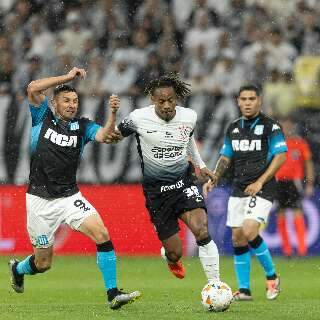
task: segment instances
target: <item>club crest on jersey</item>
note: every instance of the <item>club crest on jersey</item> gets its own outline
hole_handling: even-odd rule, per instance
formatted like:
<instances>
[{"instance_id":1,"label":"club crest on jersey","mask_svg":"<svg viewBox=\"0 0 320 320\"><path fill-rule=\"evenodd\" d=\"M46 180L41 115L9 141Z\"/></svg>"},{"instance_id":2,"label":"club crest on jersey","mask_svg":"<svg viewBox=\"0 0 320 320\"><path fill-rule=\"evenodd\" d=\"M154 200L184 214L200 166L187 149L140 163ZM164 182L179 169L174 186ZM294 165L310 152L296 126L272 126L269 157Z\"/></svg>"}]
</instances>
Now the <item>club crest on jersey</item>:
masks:
<instances>
[{"instance_id":1,"label":"club crest on jersey","mask_svg":"<svg viewBox=\"0 0 320 320\"><path fill-rule=\"evenodd\" d=\"M77 122L73 122L75 123L70 123L70 130L72 131L79 130L79 123Z\"/></svg>"},{"instance_id":2,"label":"club crest on jersey","mask_svg":"<svg viewBox=\"0 0 320 320\"><path fill-rule=\"evenodd\" d=\"M263 134L264 126L265 125L256 125L254 130L254 134L257 135L261 135Z\"/></svg>"},{"instance_id":3,"label":"club crest on jersey","mask_svg":"<svg viewBox=\"0 0 320 320\"><path fill-rule=\"evenodd\" d=\"M60 146L75 147L77 146L77 136L69 136L57 133L57 132L50 128L49 127L44 136L44 138L49 140L55 144Z\"/></svg>"},{"instance_id":4,"label":"club crest on jersey","mask_svg":"<svg viewBox=\"0 0 320 320\"><path fill-rule=\"evenodd\" d=\"M242 140L232 140L232 147L234 151L261 151L261 140L252 140L250 141L246 139Z\"/></svg>"},{"instance_id":5,"label":"club crest on jersey","mask_svg":"<svg viewBox=\"0 0 320 320\"><path fill-rule=\"evenodd\" d=\"M192 130L192 128L188 126L184 125L182 125L178 127L180 135L180 137L179 138L184 141L188 140L190 136L190 134Z\"/></svg>"}]
</instances>

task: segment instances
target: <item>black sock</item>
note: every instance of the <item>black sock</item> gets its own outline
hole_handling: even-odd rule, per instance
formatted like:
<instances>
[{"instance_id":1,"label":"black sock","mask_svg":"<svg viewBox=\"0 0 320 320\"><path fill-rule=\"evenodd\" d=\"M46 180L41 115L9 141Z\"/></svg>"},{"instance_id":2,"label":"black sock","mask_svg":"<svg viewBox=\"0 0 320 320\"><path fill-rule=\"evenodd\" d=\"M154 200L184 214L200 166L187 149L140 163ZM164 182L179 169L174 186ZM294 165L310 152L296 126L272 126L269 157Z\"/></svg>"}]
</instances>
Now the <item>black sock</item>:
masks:
<instances>
[{"instance_id":1,"label":"black sock","mask_svg":"<svg viewBox=\"0 0 320 320\"><path fill-rule=\"evenodd\" d=\"M110 302L111 301L119 294L119 292L118 288L111 288L113 289L108 289L107 292L108 301Z\"/></svg>"},{"instance_id":2,"label":"black sock","mask_svg":"<svg viewBox=\"0 0 320 320\"><path fill-rule=\"evenodd\" d=\"M35 255L32 255L29 260L30 267L32 271L33 272L29 274L33 275L38 273L42 273L45 271L39 271L36 266L35 263Z\"/></svg>"},{"instance_id":3,"label":"black sock","mask_svg":"<svg viewBox=\"0 0 320 320\"><path fill-rule=\"evenodd\" d=\"M207 238L197 241L197 245L199 246L203 246L208 244L212 239L211 240L210 234Z\"/></svg>"},{"instance_id":4,"label":"black sock","mask_svg":"<svg viewBox=\"0 0 320 320\"><path fill-rule=\"evenodd\" d=\"M274 280L278 277L276 276L278 275L274 274L270 276L266 276L266 279L269 280Z\"/></svg>"},{"instance_id":5,"label":"black sock","mask_svg":"<svg viewBox=\"0 0 320 320\"><path fill-rule=\"evenodd\" d=\"M262 237L259 235L257 235L256 238L252 239L254 240L249 241L249 245L253 248L255 249L259 247L263 241Z\"/></svg>"},{"instance_id":6,"label":"black sock","mask_svg":"<svg viewBox=\"0 0 320 320\"><path fill-rule=\"evenodd\" d=\"M244 294L252 296L251 295L251 290L247 288L241 288L240 287L239 292Z\"/></svg>"},{"instance_id":7,"label":"black sock","mask_svg":"<svg viewBox=\"0 0 320 320\"><path fill-rule=\"evenodd\" d=\"M111 240L109 240L105 242L100 244L96 244L97 252L108 252L114 250L113 244Z\"/></svg>"}]
</instances>

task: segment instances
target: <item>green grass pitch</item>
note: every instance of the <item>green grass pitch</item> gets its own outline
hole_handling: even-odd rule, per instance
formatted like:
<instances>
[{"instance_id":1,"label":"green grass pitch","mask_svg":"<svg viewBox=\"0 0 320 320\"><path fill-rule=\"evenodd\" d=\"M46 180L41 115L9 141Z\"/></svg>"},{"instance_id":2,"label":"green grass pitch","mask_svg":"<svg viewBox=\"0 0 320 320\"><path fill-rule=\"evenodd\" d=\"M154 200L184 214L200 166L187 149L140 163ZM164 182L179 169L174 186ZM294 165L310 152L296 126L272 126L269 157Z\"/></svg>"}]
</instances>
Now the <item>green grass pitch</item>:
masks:
<instances>
[{"instance_id":1,"label":"green grass pitch","mask_svg":"<svg viewBox=\"0 0 320 320\"><path fill-rule=\"evenodd\" d=\"M186 278L182 280L176 279L169 273L165 264L160 257L118 257L118 265L119 287L123 287L128 290L141 290L143 294L142 298L130 305L124 306L121 310L111 311L105 304L105 295L100 274L96 266L94 256L88 257L55 257L53 267L48 273L26 278L24 294L17 294L11 291L6 263L9 257L0 257L0 320L18 319L25 320L63 320L120 319L133 320L144 319L148 320L169 319L197 320L214 319L243 319L248 320L279 319L298 320L320 319L320 258L297 259L287 260L280 258L275 259L278 271L281 276L282 292L276 301L267 301L265 297L265 283L262 271L258 264L254 261L252 267L252 289L254 298L254 302L241 302L233 303L228 311L221 313L213 313L205 311L200 302L200 292L206 281L199 260L195 258L187 258L183 259L187 274ZM232 289L236 289L232 258L222 257L221 262L221 274L222 280L229 284Z\"/></svg>"}]
</instances>

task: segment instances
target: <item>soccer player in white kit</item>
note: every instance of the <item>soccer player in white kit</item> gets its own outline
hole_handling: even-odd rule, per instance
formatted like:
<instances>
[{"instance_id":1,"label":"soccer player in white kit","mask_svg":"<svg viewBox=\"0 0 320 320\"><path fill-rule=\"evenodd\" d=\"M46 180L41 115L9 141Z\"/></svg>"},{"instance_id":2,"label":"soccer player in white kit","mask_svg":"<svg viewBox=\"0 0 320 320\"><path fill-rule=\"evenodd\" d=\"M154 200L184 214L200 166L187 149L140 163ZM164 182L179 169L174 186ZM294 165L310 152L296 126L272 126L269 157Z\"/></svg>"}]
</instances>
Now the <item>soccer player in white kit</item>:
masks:
<instances>
[{"instance_id":1,"label":"soccer player in white kit","mask_svg":"<svg viewBox=\"0 0 320 320\"><path fill-rule=\"evenodd\" d=\"M182 243L178 234L179 230L178 219L182 220L194 235L199 248L199 257L209 282L219 282L219 256L217 247L209 235L205 202L193 179L193 167L188 160L190 158L200 168L201 176L212 177L212 172L206 167L199 154L193 135L198 117L195 111L177 105L177 99L185 97L191 93L187 84L183 82L175 75L169 74L150 82L146 89L146 93L151 97L152 105L132 111L117 127L123 138L132 134L136 136L138 152L140 156L143 175L143 189L146 201L146 206L149 212L151 220L155 227L158 237L162 243L162 257L167 261L170 271L178 278L184 278L185 270L180 260L182 253Z\"/></svg>"}]
</instances>

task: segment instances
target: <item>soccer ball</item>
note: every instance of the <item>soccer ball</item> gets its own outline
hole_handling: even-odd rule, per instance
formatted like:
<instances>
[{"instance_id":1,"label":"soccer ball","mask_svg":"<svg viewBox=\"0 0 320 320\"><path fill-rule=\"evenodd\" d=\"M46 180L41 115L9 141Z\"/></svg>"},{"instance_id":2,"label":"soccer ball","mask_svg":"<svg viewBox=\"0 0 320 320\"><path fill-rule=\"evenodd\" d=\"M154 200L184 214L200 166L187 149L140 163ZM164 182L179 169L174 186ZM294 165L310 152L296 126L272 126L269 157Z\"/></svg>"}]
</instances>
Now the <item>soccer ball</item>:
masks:
<instances>
[{"instance_id":1,"label":"soccer ball","mask_svg":"<svg viewBox=\"0 0 320 320\"><path fill-rule=\"evenodd\" d=\"M209 283L204 286L201 293L202 303L205 309L209 311L218 312L226 311L229 307L232 301L233 297L232 290L226 283L220 282L218 283Z\"/></svg>"}]
</instances>

